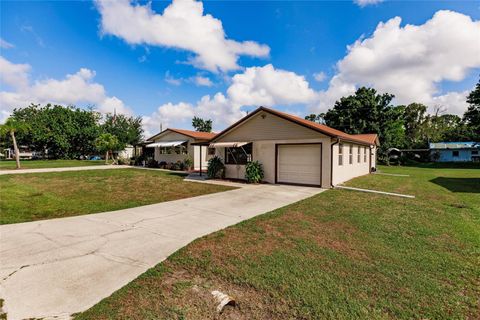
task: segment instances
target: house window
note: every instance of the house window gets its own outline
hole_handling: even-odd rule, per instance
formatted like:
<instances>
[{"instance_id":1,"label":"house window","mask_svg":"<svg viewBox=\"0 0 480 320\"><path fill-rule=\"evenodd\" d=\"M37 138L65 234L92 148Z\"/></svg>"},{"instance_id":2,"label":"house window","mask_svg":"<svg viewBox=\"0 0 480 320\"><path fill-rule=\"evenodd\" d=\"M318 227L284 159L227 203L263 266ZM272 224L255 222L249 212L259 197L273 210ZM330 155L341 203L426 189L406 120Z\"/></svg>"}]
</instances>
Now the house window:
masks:
<instances>
[{"instance_id":1,"label":"house window","mask_svg":"<svg viewBox=\"0 0 480 320\"><path fill-rule=\"evenodd\" d=\"M349 164L353 164L353 145L350 145L349 148Z\"/></svg>"},{"instance_id":2,"label":"house window","mask_svg":"<svg viewBox=\"0 0 480 320\"><path fill-rule=\"evenodd\" d=\"M215 155L215 148L208 148L208 155Z\"/></svg>"},{"instance_id":3,"label":"house window","mask_svg":"<svg viewBox=\"0 0 480 320\"><path fill-rule=\"evenodd\" d=\"M226 148L225 151L225 164L238 164L242 165L247 164L247 163L252 161L252 143L249 143L249 144L239 147Z\"/></svg>"},{"instance_id":4,"label":"house window","mask_svg":"<svg viewBox=\"0 0 480 320\"><path fill-rule=\"evenodd\" d=\"M472 150L471 153L471 155L478 155L479 153L479 151L477 150Z\"/></svg>"},{"instance_id":5,"label":"house window","mask_svg":"<svg viewBox=\"0 0 480 320\"><path fill-rule=\"evenodd\" d=\"M168 147L160 147L159 149L159 153L162 154L176 154L187 155L188 153L188 149L186 143L176 146Z\"/></svg>"},{"instance_id":6,"label":"house window","mask_svg":"<svg viewBox=\"0 0 480 320\"><path fill-rule=\"evenodd\" d=\"M368 148L364 147L364 162L367 162L367 149Z\"/></svg>"},{"instance_id":7,"label":"house window","mask_svg":"<svg viewBox=\"0 0 480 320\"><path fill-rule=\"evenodd\" d=\"M361 163L361 147L359 146L357 146L357 163Z\"/></svg>"},{"instance_id":8,"label":"house window","mask_svg":"<svg viewBox=\"0 0 480 320\"><path fill-rule=\"evenodd\" d=\"M452 151L452 156L455 157L459 157L459 151Z\"/></svg>"},{"instance_id":9,"label":"house window","mask_svg":"<svg viewBox=\"0 0 480 320\"><path fill-rule=\"evenodd\" d=\"M343 144L339 144L338 162L338 165L341 166L343 165Z\"/></svg>"}]
</instances>

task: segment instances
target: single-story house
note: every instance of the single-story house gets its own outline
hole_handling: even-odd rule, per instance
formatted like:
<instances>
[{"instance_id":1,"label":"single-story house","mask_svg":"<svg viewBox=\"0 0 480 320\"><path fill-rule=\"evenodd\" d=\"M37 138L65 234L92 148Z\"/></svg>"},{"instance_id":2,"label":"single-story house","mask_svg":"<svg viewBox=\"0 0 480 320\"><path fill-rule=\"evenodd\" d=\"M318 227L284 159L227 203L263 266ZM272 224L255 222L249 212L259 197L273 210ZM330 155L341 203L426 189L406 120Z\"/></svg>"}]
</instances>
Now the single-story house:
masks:
<instances>
[{"instance_id":1,"label":"single-story house","mask_svg":"<svg viewBox=\"0 0 480 320\"><path fill-rule=\"evenodd\" d=\"M199 170L201 165L202 169L206 169L208 161L213 155L213 150L209 150L207 146L193 145L196 143L206 142L212 139L215 135L215 133L202 132L180 129L168 128L148 139L147 148L154 148L154 159L158 162L175 163L179 161L183 163L187 158L193 161L195 170Z\"/></svg>"},{"instance_id":2,"label":"single-story house","mask_svg":"<svg viewBox=\"0 0 480 320\"><path fill-rule=\"evenodd\" d=\"M135 152L136 150L134 146L130 145L126 145L124 149L123 150L119 150L115 152L119 158L129 159L135 156Z\"/></svg>"},{"instance_id":3,"label":"single-story house","mask_svg":"<svg viewBox=\"0 0 480 320\"><path fill-rule=\"evenodd\" d=\"M289 184L315 186L327 188L359 176L367 174L376 168L376 154L379 143L377 134L367 134L351 135L324 125L303 119L299 117L264 107L260 107L221 132L209 141L209 147L213 149L215 154L223 159L225 164L225 177L232 179L245 179L245 166L248 162L257 160L262 164L264 171L264 182L275 184Z\"/></svg>"},{"instance_id":4,"label":"single-story house","mask_svg":"<svg viewBox=\"0 0 480 320\"><path fill-rule=\"evenodd\" d=\"M429 145L431 160L439 162L480 162L480 142L439 142L437 143L430 143Z\"/></svg>"},{"instance_id":5,"label":"single-story house","mask_svg":"<svg viewBox=\"0 0 480 320\"><path fill-rule=\"evenodd\" d=\"M34 157L39 155L39 153L31 150L29 146L20 145L19 147L18 145L19 153L19 157L22 159L31 159ZM14 159L15 157L15 150L12 148L8 148L4 149L4 157L7 159Z\"/></svg>"}]
</instances>

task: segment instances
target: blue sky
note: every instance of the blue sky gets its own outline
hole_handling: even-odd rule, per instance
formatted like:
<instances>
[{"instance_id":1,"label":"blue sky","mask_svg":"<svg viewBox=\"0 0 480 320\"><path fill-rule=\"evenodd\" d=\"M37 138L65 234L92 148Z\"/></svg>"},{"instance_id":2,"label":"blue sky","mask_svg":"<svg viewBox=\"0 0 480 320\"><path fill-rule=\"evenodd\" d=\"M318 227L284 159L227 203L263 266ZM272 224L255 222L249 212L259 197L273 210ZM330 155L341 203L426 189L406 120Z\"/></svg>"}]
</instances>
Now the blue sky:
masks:
<instances>
[{"instance_id":1,"label":"blue sky","mask_svg":"<svg viewBox=\"0 0 480 320\"><path fill-rule=\"evenodd\" d=\"M361 85L373 85L381 91L393 92L398 98L398 103L423 102L430 106L441 105L460 115L465 107L461 97L478 81L480 66L480 6L478 1L386 1L363 6L351 1L309 1L301 2L279 1L215 1L203 2L203 14L179 19L195 20L208 14L221 23L223 34L209 42L184 29L165 28L176 19L164 19L159 26L154 23L155 15L160 16L165 8L173 6L171 2L153 2L148 16L121 17L121 12L147 6L146 2L124 3L122 7L112 8L111 2L67 1L1 1L0 36L2 40L1 53L3 60L0 100L3 117L7 116L13 107L28 101L42 103L49 101L82 106L93 105L103 112L116 111L145 116L146 130L153 132L160 122L171 126L190 127L191 115L211 117L219 129L261 104L302 115L327 110L338 97ZM246 51L244 41L253 41L255 46L250 53L231 53L231 49L221 52L224 39L233 40ZM402 18L400 24L384 30L384 35L375 37L374 33L380 24L396 17ZM200 19L185 28L201 28L210 22ZM143 29L136 24L141 18L153 24ZM365 41L352 50L346 48L357 40ZM414 25L419 30L409 30L405 25ZM400 33L396 43L387 43ZM406 53L391 53L406 47ZM70 74L79 76L65 82ZM193 13L202 3L194 3ZM208 100L198 102L208 94ZM340 85L331 84L334 78ZM452 50L451 46L464 46ZM413 56L407 53L418 50ZM450 69L444 66L451 63Z\"/></svg>"}]
</instances>

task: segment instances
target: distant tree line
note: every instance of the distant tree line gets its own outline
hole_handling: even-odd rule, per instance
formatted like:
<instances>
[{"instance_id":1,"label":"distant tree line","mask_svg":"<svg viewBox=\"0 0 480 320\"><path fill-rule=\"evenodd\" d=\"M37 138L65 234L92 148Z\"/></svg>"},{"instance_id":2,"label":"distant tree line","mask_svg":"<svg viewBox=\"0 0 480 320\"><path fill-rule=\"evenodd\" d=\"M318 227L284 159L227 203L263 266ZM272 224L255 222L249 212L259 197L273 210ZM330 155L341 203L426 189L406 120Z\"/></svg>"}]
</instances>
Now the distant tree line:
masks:
<instances>
[{"instance_id":1,"label":"distant tree line","mask_svg":"<svg viewBox=\"0 0 480 320\"><path fill-rule=\"evenodd\" d=\"M49 158L58 159L76 159L93 154L104 153L106 143L98 138L102 137L109 141L108 145L111 150L123 150L127 144L133 145L141 141L143 133L141 117L130 117L123 115L108 114L102 117L100 113L93 110L87 110L71 106L52 105L48 104L44 106L32 104L25 108L15 109L6 123L18 125L19 129L15 133L17 146L27 146L33 150L45 153ZM12 145L12 136L8 130L3 130L1 137L3 147L8 147Z\"/></svg>"},{"instance_id":2,"label":"distant tree line","mask_svg":"<svg viewBox=\"0 0 480 320\"><path fill-rule=\"evenodd\" d=\"M428 148L428 143L443 141L473 141L480 142L480 80L474 89L468 96L466 101L470 105L462 117L445 113L441 106L434 107L433 113L427 113L427 106L419 103L412 103L408 105L395 106L391 103L395 95L390 94L378 94L375 89L363 87L358 89L355 94L342 98L335 103L333 108L324 113L307 115L305 119L325 124L351 134L366 133L378 133L381 144L379 151L380 159L385 158L388 148L412 149L419 148Z\"/></svg>"}]
</instances>

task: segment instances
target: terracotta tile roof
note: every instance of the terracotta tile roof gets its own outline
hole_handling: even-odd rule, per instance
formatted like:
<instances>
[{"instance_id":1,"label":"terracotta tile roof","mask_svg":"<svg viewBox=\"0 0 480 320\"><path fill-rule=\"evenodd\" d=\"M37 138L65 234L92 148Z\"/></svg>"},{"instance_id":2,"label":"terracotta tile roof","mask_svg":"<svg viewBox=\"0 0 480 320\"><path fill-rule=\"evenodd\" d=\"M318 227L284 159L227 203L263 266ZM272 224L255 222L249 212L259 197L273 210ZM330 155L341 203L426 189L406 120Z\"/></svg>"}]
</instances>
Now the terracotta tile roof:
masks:
<instances>
[{"instance_id":1,"label":"terracotta tile roof","mask_svg":"<svg viewBox=\"0 0 480 320\"><path fill-rule=\"evenodd\" d=\"M209 140L213 138L216 134L217 133L205 132L201 132L190 130L180 129L170 128L167 130L169 130L192 137L193 138L203 140Z\"/></svg>"},{"instance_id":2,"label":"terracotta tile roof","mask_svg":"<svg viewBox=\"0 0 480 320\"><path fill-rule=\"evenodd\" d=\"M377 144L378 140L378 135L376 134L354 134L356 135L351 135L359 139L363 140L372 144Z\"/></svg>"},{"instance_id":3,"label":"terracotta tile roof","mask_svg":"<svg viewBox=\"0 0 480 320\"><path fill-rule=\"evenodd\" d=\"M377 138L377 134L366 134L352 135L325 125L310 121L293 115L272 109L264 107L260 107L259 109L255 110L252 114L262 110L299 124L330 136L353 142L357 142L371 144L376 144ZM219 136L222 134L220 132Z\"/></svg>"},{"instance_id":4,"label":"terracotta tile roof","mask_svg":"<svg viewBox=\"0 0 480 320\"><path fill-rule=\"evenodd\" d=\"M185 135L193 138L199 140L210 140L214 137L215 137L216 133L202 132L195 131L191 130L180 129L172 128L168 128L163 131L147 139L149 141L155 138L159 135L167 131L170 131Z\"/></svg>"}]
</instances>

